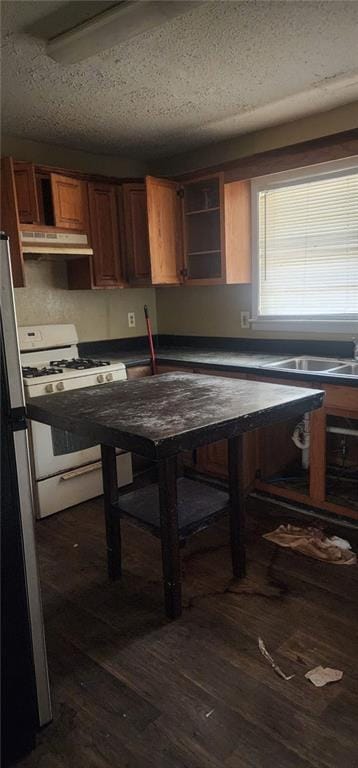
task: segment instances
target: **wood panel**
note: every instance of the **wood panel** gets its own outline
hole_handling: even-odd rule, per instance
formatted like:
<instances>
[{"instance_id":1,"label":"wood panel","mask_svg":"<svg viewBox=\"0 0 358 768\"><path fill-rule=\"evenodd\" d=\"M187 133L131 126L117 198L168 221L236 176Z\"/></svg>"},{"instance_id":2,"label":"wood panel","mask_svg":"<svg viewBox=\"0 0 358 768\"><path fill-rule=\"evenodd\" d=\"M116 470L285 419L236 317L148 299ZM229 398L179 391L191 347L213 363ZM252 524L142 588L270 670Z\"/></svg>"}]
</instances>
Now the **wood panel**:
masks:
<instances>
[{"instance_id":1,"label":"wood panel","mask_svg":"<svg viewBox=\"0 0 358 768\"><path fill-rule=\"evenodd\" d=\"M1 159L1 229L9 236L10 249L12 272L14 287L24 287L25 283L24 271L24 267L19 230L20 225L17 206L15 180L13 163L12 159L7 157Z\"/></svg>"},{"instance_id":2,"label":"wood panel","mask_svg":"<svg viewBox=\"0 0 358 768\"><path fill-rule=\"evenodd\" d=\"M176 182L152 177L146 177L146 182L148 217L149 246L152 278L152 283L159 285L178 285L183 281L180 272L183 266L182 247L182 236L180 224L180 202L177 194L179 186Z\"/></svg>"},{"instance_id":3,"label":"wood panel","mask_svg":"<svg viewBox=\"0 0 358 768\"><path fill-rule=\"evenodd\" d=\"M147 197L145 184L124 184L122 188L123 194L124 225L127 269L128 279L131 284L145 285L151 283L151 270L148 235Z\"/></svg>"},{"instance_id":4,"label":"wood panel","mask_svg":"<svg viewBox=\"0 0 358 768\"><path fill-rule=\"evenodd\" d=\"M118 203L118 189L115 185L94 183L89 183L88 188L91 227L92 245L94 251L93 260L93 275L94 287L122 287L125 283L121 258L121 248L119 228Z\"/></svg>"},{"instance_id":5,"label":"wood panel","mask_svg":"<svg viewBox=\"0 0 358 768\"><path fill-rule=\"evenodd\" d=\"M184 179L202 176L206 172L214 172L223 171L225 175L225 182L248 179L267 174L284 171L353 156L358 155L358 128L337 133L319 138L249 155L241 158L228 161L224 163L201 167L197 171L184 174L178 174L177 179Z\"/></svg>"},{"instance_id":6,"label":"wood panel","mask_svg":"<svg viewBox=\"0 0 358 768\"><path fill-rule=\"evenodd\" d=\"M313 507L317 510L326 511L341 516L348 517L354 520L358 520L358 511L350 507L330 502L325 499L315 504L309 495L287 487L282 487L257 479L255 480L255 489L268 495L273 498L283 499L283 500L295 502L306 507Z\"/></svg>"},{"instance_id":7,"label":"wood panel","mask_svg":"<svg viewBox=\"0 0 358 768\"><path fill-rule=\"evenodd\" d=\"M358 391L357 387L349 387L337 385L321 384L318 382L313 382L312 385L314 388L323 390L326 392L324 403L325 408L333 407L338 409L356 411L358 415Z\"/></svg>"},{"instance_id":8,"label":"wood panel","mask_svg":"<svg viewBox=\"0 0 358 768\"><path fill-rule=\"evenodd\" d=\"M322 408L310 413L310 467L309 474L310 480L309 491L313 504L320 504L326 498L326 409Z\"/></svg>"},{"instance_id":9,"label":"wood panel","mask_svg":"<svg viewBox=\"0 0 358 768\"><path fill-rule=\"evenodd\" d=\"M36 186L35 169L32 163L19 162L14 161L14 173L19 221L22 223L36 223L40 221L39 209Z\"/></svg>"},{"instance_id":10,"label":"wood panel","mask_svg":"<svg viewBox=\"0 0 358 768\"><path fill-rule=\"evenodd\" d=\"M51 174L51 183L55 224L57 227L81 230L86 230L88 218L87 211L87 198L86 185L82 180L56 174Z\"/></svg>"},{"instance_id":11,"label":"wood panel","mask_svg":"<svg viewBox=\"0 0 358 768\"><path fill-rule=\"evenodd\" d=\"M69 290L88 290L96 287L93 272L93 259L89 256L67 260L67 268L68 286Z\"/></svg>"},{"instance_id":12,"label":"wood panel","mask_svg":"<svg viewBox=\"0 0 358 768\"><path fill-rule=\"evenodd\" d=\"M224 207L225 229L225 249L226 283L246 284L251 282L252 273L251 262L251 195L249 182L238 181L224 185Z\"/></svg>"},{"instance_id":13,"label":"wood panel","mask_svg":"<svg viewBox=\"0 0 358 768\"><path fill-rule=\"evenodd\" d=\"M221 440L207 445L197 449L196 454L196 467L199 472L224 479L228 478L228 446L226 440ZM244 487L246 491L253 486L259 463L258 450L258 430L243 435L244 459L245 464L243 470ZM193 371L204 375L213 375L228 378L234 378L248 380L252 380L256 377L245 373L213 369L198 368Z\"/></svg>"}]
</instances>

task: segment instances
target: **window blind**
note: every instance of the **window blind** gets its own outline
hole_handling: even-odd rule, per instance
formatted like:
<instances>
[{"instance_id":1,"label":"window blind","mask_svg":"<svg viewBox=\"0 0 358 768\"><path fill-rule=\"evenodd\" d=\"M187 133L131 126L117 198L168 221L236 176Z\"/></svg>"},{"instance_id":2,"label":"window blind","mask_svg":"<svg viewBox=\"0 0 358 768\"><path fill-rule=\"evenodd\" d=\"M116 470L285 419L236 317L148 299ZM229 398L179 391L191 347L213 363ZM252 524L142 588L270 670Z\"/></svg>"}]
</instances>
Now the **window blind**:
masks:
<instances>
[{"instance_id":1,"label":"window blind","mask_svg":"<svg viewBox=\"0 0 358 768\"><path fill-rule=\"evenodd\" d=\"M339 315L344 318L358 313L358 174L350 171L345 174L300 182L295 182L261 191L258 200L259 226L259 287L258 316L294 316L298 317Z\"/></svg>"}]
</instances>

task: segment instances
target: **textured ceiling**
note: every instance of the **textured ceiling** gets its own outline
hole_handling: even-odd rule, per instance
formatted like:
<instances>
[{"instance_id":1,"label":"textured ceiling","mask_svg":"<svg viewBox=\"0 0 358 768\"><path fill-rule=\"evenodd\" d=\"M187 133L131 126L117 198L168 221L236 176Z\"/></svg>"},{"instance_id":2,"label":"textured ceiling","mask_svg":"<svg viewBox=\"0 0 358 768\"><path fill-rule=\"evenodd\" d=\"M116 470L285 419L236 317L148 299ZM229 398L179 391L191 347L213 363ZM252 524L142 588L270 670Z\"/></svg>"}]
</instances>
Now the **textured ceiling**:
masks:
<instances>
[{"instance_id":1,"label":"textured ceiling","mask_svg":"<svg viewBox=\"0 0 358 768\"><path fill-rule=\"evenodd\" d=\"M358 1L298 2L210 0L162 26L75 65L63 66L46 56L45 40L113 4L109 2L67 2L43 0L6 1L2 3L2 65L3 131L13 135L102 153L137 154L150 157L174 154L238 134L276 124L353 101L358 97Z\"/></svg>"}]
</instances>

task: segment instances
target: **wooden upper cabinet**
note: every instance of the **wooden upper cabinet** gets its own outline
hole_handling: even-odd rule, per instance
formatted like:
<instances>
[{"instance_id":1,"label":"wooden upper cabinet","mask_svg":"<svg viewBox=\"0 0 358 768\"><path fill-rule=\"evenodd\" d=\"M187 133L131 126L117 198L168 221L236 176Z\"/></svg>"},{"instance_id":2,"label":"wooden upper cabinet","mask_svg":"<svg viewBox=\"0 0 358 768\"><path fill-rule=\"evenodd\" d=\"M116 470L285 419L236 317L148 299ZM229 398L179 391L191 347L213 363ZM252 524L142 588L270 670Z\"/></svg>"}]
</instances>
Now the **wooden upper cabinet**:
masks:
<instances>
[{"instance_id":1,"label":"wooden upper cabinet","mask_svg":"<svg viewBox=\"0 0 358 768\"><path fill-rule=\"evenodd\" d=\"M182 190L182 209L184 242L185 282L190 285L202 285L236 283L248 283L251 279L250 228L250 186L248 182L236 182L224 185L224 175L220 173L184 183Z\"/></svg>"},{"instance_id":2,"label":"wooden upper cabinet","mask_svg":"<svg viewBox=\"0 0 358 768\"><path fill-rule=\"evenodd\" d=\"M93 269L93 281L94 287L119 287L125 284L123 272L119 224L118 198L119 194L119 187L111 184L90 182L88 186L88 190L92 245L94 253L92 261Z\"/></svg>"},{"instance_id":3,"label":"wooden upper cabinet","mask_svg":"<svg viewBox=\"0 0 358 768\"><path fill-rule=\"evenodd\" d=\"M86 184L82 180L53 173L51 173L51 184L55 226L63 228L82 230L86 230L88 221L87 210L87 205Z\"/></svg>"},{"instance_id":4,"label":"wooden upper cabinet","mask_svg":"<svg viewBox=\"0 0 358 768\"><path fill-rule=\"evenodd\" d=\"M30 163L15 161L13 165L18 213L20 223L37 223L40 221L37 194L35 172L34 164Z\"/></svg>"},{"instance_id":5,"label":"wooden upper cabinet","mask_svg":"<svg viewBox=\"0 0 358 768\"><path fill-rule=\"evenodd\" d=\"M224 173L218 173L180 183L169 180L150 177L146 178L150 260L153 285L169 285L183 283L189 285L206 285L247 283L251 282L250 213L250 182L241 181L224 184Z\"/></svg>"},{"instance_id":6,"label":"wooden upper cabinet","mask_svg":"<svg viewBox=\"0 0 358 768\"><path fill-rule=\"evenodd\" d=\"M187 284L213 284L225 282L225 247L223 223L223 174L216 174L184 183L182 187L182 213L184 245L185 280Z\"/></svg>"},{"instance_id":7,"label":"wooden upper cabinet","mask_svg":"<svg viewBox=\"0 0 358 768\"><path fill-rule=\"evenodd\" d=\"M126 248L126 256L128 279L131 284L143 285L151 283L151 267L149 250L148 229L147 204L146 188L143 183L127 183L122 186L123 198L124 225Z\"/></svg>"},{"instance_id":8,"label":"wooden upper cabinet","mask_svg":"<svg viewBox=\"0 0 358 768\"><path fill-rule=\"evenodd\" d=\"M170 180L147 177L146 184L148 220L149 247L152 278L152 285L176 285L182 282L182 235L180 223L180 199L177 195L181 185Z\"/></svg>"}]
</instances>

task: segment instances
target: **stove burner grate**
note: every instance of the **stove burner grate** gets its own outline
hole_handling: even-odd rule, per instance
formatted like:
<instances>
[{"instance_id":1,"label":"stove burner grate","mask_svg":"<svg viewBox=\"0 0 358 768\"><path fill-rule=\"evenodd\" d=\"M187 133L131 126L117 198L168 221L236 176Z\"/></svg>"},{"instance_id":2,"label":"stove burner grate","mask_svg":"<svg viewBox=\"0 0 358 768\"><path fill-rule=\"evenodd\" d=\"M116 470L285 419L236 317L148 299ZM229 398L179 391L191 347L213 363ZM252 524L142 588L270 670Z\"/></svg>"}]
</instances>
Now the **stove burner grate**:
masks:
<instances>
[{"instance_id":1,"label":"stove burner grate","mask_svg":"<svg viewBox=\"0 0 358 768\"><path fill-rule=\"evenodd\" d=\"M77 359L71 359L55 361L50 361L50 366L59 366L63 368L79 370L88 369L107 366L111 363L108 361L95 360L89 359L85 359L79 358Z\"/></svg>"},{"instance_id":2,"label":"stove burner grate","mask_svg":"<svg viewBox=\"0 0 358 768\"><path fill-rule=\"evenodd\" d=\"M57 367L52 366L47 368L46 367L42 368L33 367L29 366L22 367L22 373L24 378L34 378L62 373L63 373L63 370L56 366Z\"/></svg>"}]
</instances>

